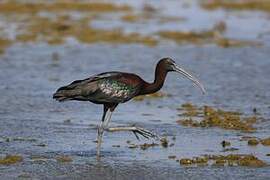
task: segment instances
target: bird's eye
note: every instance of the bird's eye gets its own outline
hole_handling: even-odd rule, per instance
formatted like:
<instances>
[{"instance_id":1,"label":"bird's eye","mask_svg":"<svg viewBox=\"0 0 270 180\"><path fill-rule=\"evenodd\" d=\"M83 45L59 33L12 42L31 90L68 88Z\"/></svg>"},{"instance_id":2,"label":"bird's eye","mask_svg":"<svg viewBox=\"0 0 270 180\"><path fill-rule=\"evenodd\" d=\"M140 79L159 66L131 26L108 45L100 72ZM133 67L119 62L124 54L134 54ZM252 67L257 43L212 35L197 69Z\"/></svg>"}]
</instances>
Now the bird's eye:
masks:
<instances>
[{"instance_id":1,"label":"bird's eye","mask_svg":"<svg viewBox=\"0 0 270 180\"><path fill-rule=\"evenodd\" d=\"M174 61L170 60L172 61L168 61L168 63L171 67L172 66L174 65Z\"/></svg>"}]
</instances>

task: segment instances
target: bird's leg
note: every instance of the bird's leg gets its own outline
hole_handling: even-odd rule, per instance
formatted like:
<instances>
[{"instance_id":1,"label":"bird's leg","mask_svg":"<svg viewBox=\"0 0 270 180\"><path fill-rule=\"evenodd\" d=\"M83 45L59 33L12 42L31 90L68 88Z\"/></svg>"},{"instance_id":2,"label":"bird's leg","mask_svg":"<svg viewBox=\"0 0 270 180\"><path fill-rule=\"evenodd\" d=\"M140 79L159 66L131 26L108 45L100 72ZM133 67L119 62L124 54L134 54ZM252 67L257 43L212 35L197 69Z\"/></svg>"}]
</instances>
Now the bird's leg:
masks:
<instances>
[{"instance_id":1,"label":"bird's leg","mask_svg":"<svg viewBox=\"0 0 270 180\"><path fill-rule=\"evenodd\" d=\"M111 118L112 114L112 110L110 108L107 112L105 121L104 126L104 128L108 128Z\"/></svg>"},{"instance_id":2,"label":"bird's leg","mask_svg":"<svg viewBox=\"0 0 270 180\"><path fill-rule=\"evenodd\" d=\"M160 137L156 134L150 131L143 128L132 126L128 126L130 127L110 127L105 129L105 130L110 132L123 131L132 131L138 140L139 140L139 136L137 135L140 135L148 139L151 138L160 140Z\"/></svg>"},{"instance_id":3,"label":"bird's leg","mask_svg":"<svg viewBox=\"0 0 270 180\"><path fill-rule=\"evenodd\" d=\"M98 159L100 155L101 143L102 143L102 139L104 132L105 128L107 128L109 124L112 114L112 113L117 105L111 106L113 107L108 107L105 105L104 104L104 109L101 123L98 128L97 146L97 157Z\"/></svg>"},{"instance_id":4,"label":"bird's leg","mask_svg":"<svg viewBox=\"0 0 270 180\"><path fill-rule=\"evenodd\" d=\"M97 135L97 159L100 155L100 151L102 140L103 135L104 131L104 126L108 111L108 109L105 105L104 108L102 119L100 125L98 126Z\"/></svg>"}]
</instances>

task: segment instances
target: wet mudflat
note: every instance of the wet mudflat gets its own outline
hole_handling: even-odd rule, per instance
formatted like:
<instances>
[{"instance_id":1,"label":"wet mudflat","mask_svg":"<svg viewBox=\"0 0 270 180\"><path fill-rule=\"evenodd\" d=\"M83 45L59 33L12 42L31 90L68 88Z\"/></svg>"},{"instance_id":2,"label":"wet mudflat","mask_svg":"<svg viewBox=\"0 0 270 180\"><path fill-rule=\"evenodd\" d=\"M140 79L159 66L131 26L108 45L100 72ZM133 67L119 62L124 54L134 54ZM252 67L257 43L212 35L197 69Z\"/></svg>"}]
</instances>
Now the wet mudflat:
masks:
<instances>
[{"instance_id":1,"label":"wet mudflat","mask_svg":"<svg viewBox=\"0 0 270 180\"><path fill-rule=\"evenodd\" d=\"M253 42L238 46L219 46L216 41L221 36L211 35L205 38L197 35L188 43L163 39L153 46L145 43L134 44L134 41L108 42L109 37L100 42L79 42L72 39L65 43L40 42L35 40L24 43L15 41L0 55L0 116L0 178L63 179L67 178L104 179L250 179L265 179L270 176L269 163L270 165L270 147L266 138L270 138L270 101L269 60L270 54L265 22L269 21L263 12L234 12L227 14L221 10L211 11L201 10L200 30L212 29L216 23L209 23L208 13L216 14L215 18L224 20L228 30L220 34L228 39L236 39L236 34L242 34L241 41ZM101 161L96 161L96 127L100 121L103 107L86 102L70 102L60 103L52 100L52 95L58 87L77 79L81 79L100 72L118 70L136 73L148 81L153 81L155 63L161 58L171 56L176 62L194 73L204 84L208 94L203 95L186 80L175 74L169 74L162 91L164 96L140 98L119 106L113 115L111 126L129 125L134 124L153 131L167 138L168 146L162 146L159 142L143 139L139 142L133 134L127 132L115 133L106 133L104 138ZM92 22L92 28L103 28L108 31L115 26L125 27L124 31L130 31L136 27L143 37L155 34L156 30L165 32L186 27L189 31L199 25L185 10L178 18L191 18L179 23L169 22L159 26L155 19L149 18L149 26L137 21L133 22L118 21L112 16L110 27L101 19ZM260 24L250 33L244 28L250 18ZM238 114L241 121L251 117L250 124L238 126ZM136 9L140 4L129 4L137 13ZM200 8L190 5L189 12ZM70 31L68 35L77 39L77 35ZM204 110L205 106L211 107L214 111ZM166 6L175 7L174 1ZM232 29L240 29L235 34ZM192 109L187 103L197 108ZM248 126L248 131L241 129ZM240 155L251 155L246 157Z\"/></svg>"}]
</instances>

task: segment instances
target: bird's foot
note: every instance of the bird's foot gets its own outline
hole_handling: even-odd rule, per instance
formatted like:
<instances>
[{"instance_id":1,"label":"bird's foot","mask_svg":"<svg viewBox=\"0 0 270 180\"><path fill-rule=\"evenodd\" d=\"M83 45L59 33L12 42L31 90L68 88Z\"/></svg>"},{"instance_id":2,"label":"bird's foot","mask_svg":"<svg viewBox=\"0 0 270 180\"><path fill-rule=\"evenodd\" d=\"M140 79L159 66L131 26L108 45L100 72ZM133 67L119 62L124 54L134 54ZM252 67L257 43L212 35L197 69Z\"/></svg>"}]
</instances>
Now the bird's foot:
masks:
<instances>
[{"instance_id":1,"label":"bird's foot","mask_svg":"<svg viewBox=\"0 0 270 180\"><path fill-rule=\"evenodd\" d=\"M121 131L132 131L137 139L140 140L139 137L139 135L143 136L143 137L148 139L151 138L155 139L156 140L160 140L160 137L155 133L140 127L132 126L130 127L110 127L106 129L106 130L110 132Z\"/></svg>"},{"instance_id":2,"label":"bird's foot","mask_svg":"<svg viewBox=\"0 0 270 180\"><path fill-rule=\"evenodd\" d=\"M140 140L138 135L140 135L148 139L151 138L156 139L154 140L158 140L161 138L155 133L150 131L143 128L138 127L134 127L134 130L132 131L137 139Z\"/></svg>"}]
</instances>

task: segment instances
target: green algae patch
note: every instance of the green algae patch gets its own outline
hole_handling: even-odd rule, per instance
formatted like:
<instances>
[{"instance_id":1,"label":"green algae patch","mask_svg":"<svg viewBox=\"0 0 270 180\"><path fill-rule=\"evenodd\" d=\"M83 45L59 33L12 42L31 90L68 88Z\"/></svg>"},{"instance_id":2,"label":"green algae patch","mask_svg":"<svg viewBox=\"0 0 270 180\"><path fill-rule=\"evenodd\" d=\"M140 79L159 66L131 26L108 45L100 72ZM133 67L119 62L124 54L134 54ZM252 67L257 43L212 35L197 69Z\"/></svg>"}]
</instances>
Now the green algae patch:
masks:
<instances>
[{"instance_id":1,"label":"green algae patch","mask_svg":"<svg viewBox=\"0 0 270 180\"><path fill-rule=\"evenodd\" d=\"M226 164L226 160L220 159L219 159L215 161L214 164L215 165L220 166L224 166Z\"/></svg>"},{"instance_id":2,"label":"green algae patch","mask_svg":"<svg viewBox=\"0 0 270 180\"><path fill-rule=\"evenodd\" d=\"M148 13L142 12L144 13L133 14L135 13L130 13L126 14L121 17L121 20L128 23L146 23L152 20L153 20L161 24L171 22L180 22L185 20L184 18L171 16L160 16L159 14L153 13Z\"/></svg>"},{"instance_id":3,"label":"green algae patch","mask_svg":"<svg viewBox=\"0 0 270 180\"><path fill-rule=\"evenodd\" d=\"M230 166L242 166L258 168L267 166L267 164L263 161L253 155L249 154L229 154L227 155L205 155L204 157L208 158L209 160L209 165Z\"/></svg>"},{"instance_id":4,"label":"green algae patch","mask_svg":"<svg viewBox=\"0 0 270 180\"><path fill-rule=\"evenodd\" d=\"M256 139L249 139L248 141L248 145L251 146L255 146L259 144L260 142Z\"/></svg>"},{"instance_id":5,"label":"green algae patch","mask_svg":"<svg viewBox=\"0 0 270 180\"><path fill-rule=\"evenodd\" d=\"M186 158L182 158L184 159L180 159L180 161L179 161L181 165L191 165L192 163L192 159Z\"/></svg>"},{"instance_id":6,"label":"green algae patch","mask_svg":"<svg viewBox=\"0 0 270 180\"><path fill-rule=\"evenodd\" d=\"M158 32L158 34L161 38L165 38L166 39L171 40L179 44L188 43L197 44L195 45L211 44L215 44L220 47L225 48L234 47L253 46L261 46L262 44L263 43L250 41L231 39L219 36L215 31L211 30L208 31L196 32L191 32L171 31L162 31Z\"/></svg>"},{"instance_id":7,"label":"green algae patch","mask_svg":"<svg viewBox=\"0 0 270 180\"><path fill-rule=\"evenodd\" d=\"M130 14L123 15L121 18L122 21L132 23L143 21L147 20L150 18L147 16L142 14L140 15L134 14L128 13Z\"/></svg>"},{"instance_id":8,"label":"green algae patch","mask_svg":"<svg viewBox=\"0 0 270 180\"><path fill-rule=\"evenodd\" d=\"M157 39L151 36L142 35L138 33L126 33L121 29L111 29L109 30L93 28L90 24L93 19L98 19L101 14L128 12L132 11L132 8L126 5L118 5L107 2L78 2L64 1L56 0L58 1L51 2L33 3L29 2L7 1L0 3L0 13L5 20L5 21L14 23L20 27L20 29L16 29L16 36L15 40L11 40L0 37L0 53L3 53L7 47L14 43L19 42L25 43L32 42L46 42L52 45L64 44L67 38L73 38L82 43L86 43L90 44L97 43L122 44L143 44L150 47L158 45ZM78 12L81 17L75 18L71 15L75 12ZM41 13L47 13L52 16L45 16Z\"/></svg>"},{"instance_id":9,"label":"green algae patch","mask_svg":"<svg viewBox=\"0 0 270 180\"><path fill-rule=\"evenodd\" d=\"M18 155L7 155L7 156L1 159L0 160L0 165L9 165L14 164L20 162L24 161L23 160L22 156Z\"/></svg>"},{"instance_id":10,"label":"green algae patch","mask_svg":"<svg viewBox=\"0 0 270 180\"><path fill-rule=\"evenodd\" d=\"M190 117L197 116L201 113L199 108L197 106L190 103L184 103L186 104L182 104L180 108L178 108L178 110L183 111L185 111L180 115L182 116L186 116Z\"/></svg>"},{"instance_id":11,"label":"green algae patch","mask_svg":"<svg viewBox=\"0 0 270 180\"><path fill-rule=\"evenodd\" d=\"M148 23L149 21L156 22L161 24L171 22L180 22L187 19L181 17L171 16L165 15L159 12L159 10L149 4L144 4L142 10L138 12L135 13L135 12L130 11L121 16L121 20L124 22L131 23Z\"/></svg>"},{"instance_id":12,"label":"green algae patch","mask_svg":"<svg viewBox=\"0 0 270 180\"><path fill-rule=\"evenodd\" d=\"M208 161L208 158L206 157L195 157L193 158L183 158L179 160L180 165L189 166L193 166L197 165L195 166L202 165L207 165Z\"/></svg>"},{"instance_id":13,"label":"green algae patch","mask_svg":"<svg viewBox=\"0 0 270 180\"><path fill-rule=\"evenodd\" d=\"M148 143L138 144L134 144L130 142L128 144L128 148L133 149L140 148L142 150L146 150L150 148L151 147L155 147L160 145L156 143Z\"/></svg>"},{"instance_id":14,"label":"green algae patch","mask_svg":"<svg viewBox=\"0 0 270 180\"><path fill-rule=\"evenodd\" d=\"M0 54L4 53L5 49L11 45L12 43L12 41L7 39L4 39L0 38Z\"/></svg>"},{"instance_id":15,"label":"green algae patch","mask_svg":"<svg viewBox=\"0 0 270 180\"><path fill-rule=\"evenodd\" d=\"M179 44L188 43L198 45L211 44L215 44L220 47L225 48L233 47L254 46L260 46L263 44L259 42L240 40L227 38L223 35L227 28L226 23L222 21L217 23L211 28L211 29L198 32L192 31L160 31L156 34L162 38L173 41Z\"/></svg>"},{"instance_id":16,"label":"green algae patch","mask_svg":"<svg viewBox=\"0 0 270 180\"><path fill-rule=\"evenodd\" d=\"M237 162L239 166L255 167L263 167L267 166L267 164L261 160L256 157L252 155L248 155L243 157Z\"/></svg>"},{"instance_id":17,"label":"green algae patch","mask_svg":"<svg viewBox=\"0 0 270 180\"><path fill-rule=\"evenodd\" d=\"M192 159L192 162L196 164L206 164L208 162L208 158L204 157L196 157Z\"/></svg>"},{"instance_id":18,"label":"green algae patch","mask_svg":"<svg viewBox=\"0 0 270 180\"><path fill-rule=\"evenodd\" d=\"M66 155L60 155L56 157L57 162L62 163L68 163L73 161L71 157Z\"/></svg>"},{"instance_id":19,"label":"green algae patch","mask_svg":"<svg viewBox=\"0 0 270 180\"><path fill-rule=\"evenodd\" d=\"M91 18L83 18L79 20L73 20L68 16L61 16L55 19L53 19L40 17L32 18L30 22L26 32L21 34L17 36L16 40L23 42L44 41L50 44L60 44L64 43L66 38L73 37L79 41L83 43L88 43L88 44L101 42L113 44L129 44L133 43L142 44L149 46L155 46L158 42L153 38L149 36L143 36L137 33L132 33L126 34L120 29L106 30L100 29L96 29L90 26Z\"/></svg>"},{"instance_id":20,"label":"green algae patch","mask_svg":"<svg viewBox=\"0 0 270 180\"><path fill-rule=\"evenodd\" d=\"M139 145L139 146L141 150L146 150L151 147L159 146L159 144L155 143L146 143Z\"/></svg>"},{"instance_id":21,"label":"green algae patch","mask_svg":"<svg viewBox=\"0 0 270 180\"><path fill-rule=\"evenodd\" d=\"M201 4L202 7L208 10L214 10L220 8L232 10L255 10L267 12L270 12L270 1L268 0L250 0L246 1L240 0L213 0L209 1L203 1Z\"/></svg>"},{"instance_id":22,"label":"green algae patch","mask_svg":"<svg viewBox=\"0 0 270 180\"><path fill-rule=\"evenodd\" d=\"M178 43L184 43L189 42L195 44L202 44L206 41L207 41L212 38L213 38L214 34L215 33L210 31L196 32L190 32L172 31L161 31L157 33L159 34L158 35L163 38L167 39L172 40Z\"/></svg>"},{"instance_id":23,"label":"green algae patch","mask_svg":"<svg viewBox=\"0 0 270 180\"><path fill-rule=\"evenodd\" d=\"M169 143L167 139L168 138L163 137L160 139L160 143L159 144L157 143L151 142L153 143L151 143L135 144L130 141L125 142L128 144L128 148L133 149L140 148L142 150L146 150L152 147L156 147L160 146L164 148L170 147L174 145L170 144L169 146Z\"/></svg>"},{"instance_id":24,"label":"green algae patch","mask_svg":"<svg viewBox=\"0 0 270 180\"><path fill-rule=\"evenodd\" d=\"M69 37L73 38L82 43L92 44L95 43L122 44L142 44L151 47L157 46L159 42L165 39L177 42L178 43L190 43L199 45L212 43L224 48L233 47L249 46L258 45L258 43L246 41L230 39L223 37L222 33L226 31L226 24L223 22L217 23L212 29L198 32L164 31L157 32L150 35L143 35L139 33L126 33L121 29L98 29L91 26L91 20L105 19L106 17L101 15L112 13L122 13L121 21L132 23L142 22L147 24L150 19L160 23L184 21L184 19L180 17L163 16L156 10L147 4L142 11L138 13L134 13L132 8L127 5L121 5L108 2L68 1L62 0L58 0L51 2L21 2L13 0L8 0L0 3L0 13L5 21L15 23L19 27L16 31L16 40L0 39L0 53L4 53L5 49L14 43L19 42L25 43L32 42L46 42L51 45L55 45L64 44ZM80 16L75 18L71 15L75 12L79 12ZM49 16L43 14L49 14Z\"/></svg>"},{"instance_id":25,"label":"green algae patch","mask_svg":"<svg viewBox=\"0 0 270 180\"><path fill-rule=\"evenodd\" d=\"M217 38L219 39L215 39L214 43L221 47L225 48L234 47L252 46L256 46L258 47L263 45L262 43L258 42L251 41L241 40L237 40L225 38Z\"/></svg>"},{"instance_id":26,"label":"green algae patch","mask_svg":"<svg viewBox=\"0 0 270 180\"><path fill-rule=\"evenodd\" d=\"M247 144L251 146L255 146L259 144L263 145L264 146L270 146L270 138L266 138L262 139L255 137L254 137L245 136L241 138L240 141L247 141Z\"/></svg>"},{"instance_id":27,"label":"green algae patch","mask_svg":"<svg viewBox=\"0 0 270 180\"><path fill-rule=\"evenodd\" d=\"M126 34L124 33L120 30L102 30L92 29L88 29L77 36L77 39L81 41L81 42L90 43L102 42L116 44L143 44L152 47L152 46L156 46L158 43L158 41L153 38L149 36L143 36L138 33L134 33Z\"/></svg>"},{"instance_id":28,"label":"green algae patch","mask_svg":"<svg viewBox=\"0 0 270 180\"><path fill-rule=\"evenodd\" d=\"M231 147L229 148L225 148L220 152L225 152L238 151L240 149L232 147Z\"/></svg>"},{"instance_id":29,"label":"green algae patch","mask_svg":"<svg viewBox=\"0 0 270 180\"><path fill-rule=\"evenodd\" d=\"M263 139L260 141L262 145L266 146L270 146L270 137L268 138Z\"/></svg>"},{"instance_id":30,"label":"green algae patch","mask_svg":"<svg viewBox=\"0 0 270 180\"><path fill-rule=\"evenodd\" d=\"M50 2L35 2L8 0L0 3L0 13L4 20L16 24L19 28L16 29L16 40L0 39L0 53L4 53L5 49L14 43L19 42L25 43L32 42L45 42L51 45L55 45L64 44L69 37L73 38L82 43L92 44L97 43L120 44L142 44L150 47L154 47L164 40L169 40L178 43L189 43L198 45L211 44L215 44L220 47L227 48L231 47L254 46L261 45L260 43L226 38L223 35L227 28L225 22L218 22L213 28L199 32L165 31L154 32L152 35L145 35L138 33L127 33L122 29L98 29L91 26L91 20L107 19L104 15L111 13L118 13L122 21L130 23L147 23L152 20L159 23L176 22L186 20L180 17L163 16L154 8L147 4L140 13L134 13L133 9L129 6L124 4L121 5L108 2L71 1L63 0L58 0ZM73 13L77 11L80 16L74 18Z\"/></svg>"},{"instance_id":31,"label":"green algae patch","mask_svg":"<svg viewBox=\"0 0 270 180\"><path fill-rule=\"evenodd\" d=\"M162 98L167 96L165 93L161 92L156 92L156 93L144 95L134 97L133 100L138 101L142 101L146 99L151 99Z\"/></svg>"},{"instance_id":32,"label":"green algae patch","mask_svg":"<svg viewBox=\"0 0 270 180\"><path fill-rule=\"evenodd\" d=\"M246 117L242 117L240 112L226 111L219 109L215 109L211 107L207 106L205 106L202 108L198 108L195 106L190 106L192 105L186 106L185 104L186 107L179 110L185 111L180 115L189 117L187 119L183 119L176 121L179 125L180 124L184 126L195 127L207 128L212 127L218 127L224 129L233 130L237 130L245 132L253 132L257 129L256 128L252 126L257 122L257 118L256 116ZM198 117L198 114L202 114L202 117Z\"/></svg>"},{"instance_id":33,"label":"green algae patch","mask_svg":"<svg viewBox=\"0 0 270 180\"><path fill-rule=\"evenodd\" d=\"M45 3L35 2L37 3L26 2L24 3L12 0L8 1L7 1L0 3L0 12L3 13L20 13L35 14L42 11L49 12L63 12L70 11L91 12L107 12L124 11L128 11L132 10L132 8L126 5L117 5L112 3L106 2L90 2L70 1L56 0L55 2L51 3Z\"/></svg>"}]
</instances>

